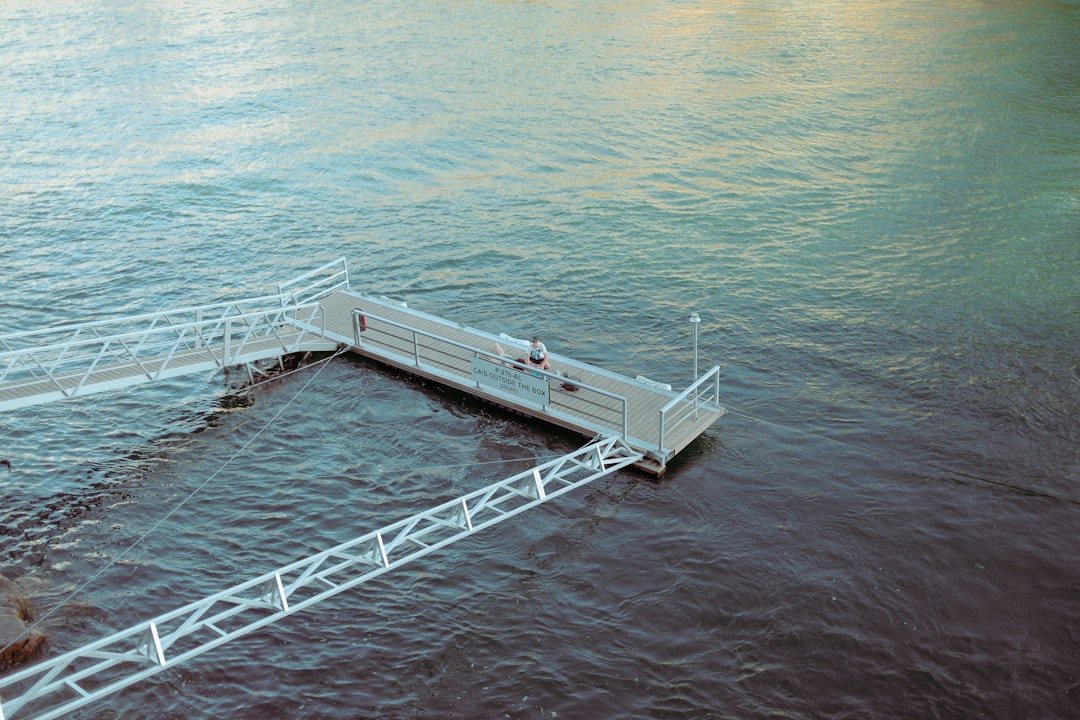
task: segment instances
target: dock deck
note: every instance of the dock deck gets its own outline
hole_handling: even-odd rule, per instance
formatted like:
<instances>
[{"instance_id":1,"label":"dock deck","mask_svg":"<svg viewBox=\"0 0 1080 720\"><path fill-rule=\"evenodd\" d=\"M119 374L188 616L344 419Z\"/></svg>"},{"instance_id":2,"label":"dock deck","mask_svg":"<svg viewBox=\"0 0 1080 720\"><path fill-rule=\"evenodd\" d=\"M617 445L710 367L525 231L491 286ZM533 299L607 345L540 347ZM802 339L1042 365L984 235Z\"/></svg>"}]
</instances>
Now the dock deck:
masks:
<instances>
[{"instance_id":1,"label":"dock deck","mask_svg":"<svg viewBox=\"0 0 1080 720\"><path fill-rule=\"evenodd\" d=\"M527 351L510 339L421 312L382 297L377 298L351 290L336 290L320 300L325 327L317 330L326 339L340 343L358 354L589 437L616 435L647 456L639 467L660 476L670 459L712 425L725 411L718 401L720 368L714 368L681 394L655 383L643 382L550 352L551 372L530 369L514 361ZM506 354L498 355L497 344Z\"/></svg>"}]
</instances>

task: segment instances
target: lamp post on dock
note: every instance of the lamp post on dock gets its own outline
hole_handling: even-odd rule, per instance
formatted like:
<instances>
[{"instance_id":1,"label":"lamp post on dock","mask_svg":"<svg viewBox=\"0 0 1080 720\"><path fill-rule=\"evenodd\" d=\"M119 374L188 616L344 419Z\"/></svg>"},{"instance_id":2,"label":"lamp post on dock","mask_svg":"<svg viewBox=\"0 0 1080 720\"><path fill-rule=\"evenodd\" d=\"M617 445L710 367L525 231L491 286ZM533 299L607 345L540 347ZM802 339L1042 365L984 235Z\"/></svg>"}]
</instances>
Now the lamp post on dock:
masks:
<instances>
[{"instance_id":1,"label":"lamp post on dock","mask_svg":"<svg viewBox=\"0 0 1080 720\"><path fill-rule=\"evenodd\" d=\"M694 342L694 354L693 377L693 381L696 381L698 377L698 327L701 321L699 314L693 311L688 320L693 324Z\"/></svg>"},{"instance_id":2,"label":"lamp post on dock","mask_svg":"<svg viewBox=\"0 0 1080 720\"><path fill-rule=\"evenodd\" d=\"M694 312L690 315L689 320L693 325L694 343L694 359L692 384L697 382L698 378L698 327L701 321L699 314ZM694 394L694 416L697 417L698 397L698 391L695 387Z\"/></svg>"}]
</instances>

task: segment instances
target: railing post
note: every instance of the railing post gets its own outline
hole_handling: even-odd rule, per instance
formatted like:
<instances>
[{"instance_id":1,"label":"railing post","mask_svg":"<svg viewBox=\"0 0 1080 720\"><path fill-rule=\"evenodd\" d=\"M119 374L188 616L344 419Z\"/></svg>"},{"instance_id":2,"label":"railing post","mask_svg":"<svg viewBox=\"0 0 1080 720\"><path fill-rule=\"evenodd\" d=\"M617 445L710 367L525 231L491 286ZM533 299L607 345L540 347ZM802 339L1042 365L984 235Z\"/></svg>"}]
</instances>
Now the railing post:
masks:
<instances>
[{"instance_id":1,"label":"railing post","mask_svg":"<svg viewBox=\"0 0 1080 720\"><path fill-rule=\"evenodd\" d=\"M224 367L232 364L230 359L231 351L231 332L232 322L231 318L226 318L225 322L223 342L223 354L222 363Z\"/></svg>"},{"instance_id":2,"label":"railing post","mask_svg":"<svg viewBox=\"0 0 1080 720\"><path fill-rule=\"evenodd\" d=\"M663 408L659 413L659 433L658 443L660 456L663 456L664 450L665 422L666 414Z\"/></svg>"},{"instance_id":3,"label":"railing post","mask_svg":"<svg viewBox=\"0 0 1080 720\"><path fill-rule=\"evenodd\" d=\"M361 345L360 334L362 331L366 330L366 318L361 308L355 308L352 315L355 346L359 347Z\"/></svg>"},{"instance_id":4,"label":"railing post","mask_svg":"<svg viewBox=\"0 0 1080 720\"><path fill-rule=\"evenodd\" d=\"M623 413L622 411L623 419L622 438L624 441L628 441L628 401L624 396L622 399Z\"/></svg>"}]
</instances>

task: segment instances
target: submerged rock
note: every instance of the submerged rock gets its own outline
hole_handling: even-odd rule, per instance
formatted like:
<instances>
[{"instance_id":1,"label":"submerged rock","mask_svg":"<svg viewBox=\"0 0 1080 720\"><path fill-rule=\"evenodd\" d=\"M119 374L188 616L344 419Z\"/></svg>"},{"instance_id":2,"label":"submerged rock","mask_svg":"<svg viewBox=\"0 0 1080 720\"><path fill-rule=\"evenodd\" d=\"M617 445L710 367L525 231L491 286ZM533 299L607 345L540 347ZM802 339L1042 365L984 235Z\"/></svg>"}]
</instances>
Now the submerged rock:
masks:
<instances>
[{"instance_id":1,"label":"submerged rock","mask_svg":"<svg viewBox=\"0 0 1080 720\"><path fill-rule=\"evenodd\" d=\"M44 634L36 630L28 628L28 624L33 622L34 610L26 587L18 581L13 581L0 574L0 671L30 662L44 649L46 638Z\"/></svg>"}]
</instances>

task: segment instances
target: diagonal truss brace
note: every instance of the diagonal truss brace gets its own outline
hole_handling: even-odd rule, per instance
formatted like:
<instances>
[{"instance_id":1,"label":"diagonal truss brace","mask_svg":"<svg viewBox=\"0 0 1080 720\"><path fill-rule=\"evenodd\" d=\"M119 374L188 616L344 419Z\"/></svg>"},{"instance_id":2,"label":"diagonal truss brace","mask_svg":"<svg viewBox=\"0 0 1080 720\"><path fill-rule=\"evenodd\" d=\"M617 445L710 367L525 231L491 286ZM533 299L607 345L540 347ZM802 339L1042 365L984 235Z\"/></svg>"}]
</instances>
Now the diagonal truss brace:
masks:
<instances>
[{"instance_id":1,"label":"diagonal truss brace","mask_svg":"<svg viewBox=\"0 0 1080 720\"><path fill-rule=\"evenodd\" d=\"M52 720L133 684L358 585L640 460L643 456L617 437L598 438L576 451L271 572L105 638L0 679L0 720Z\"/></svg>"}]
</instances>

